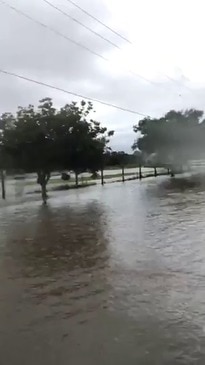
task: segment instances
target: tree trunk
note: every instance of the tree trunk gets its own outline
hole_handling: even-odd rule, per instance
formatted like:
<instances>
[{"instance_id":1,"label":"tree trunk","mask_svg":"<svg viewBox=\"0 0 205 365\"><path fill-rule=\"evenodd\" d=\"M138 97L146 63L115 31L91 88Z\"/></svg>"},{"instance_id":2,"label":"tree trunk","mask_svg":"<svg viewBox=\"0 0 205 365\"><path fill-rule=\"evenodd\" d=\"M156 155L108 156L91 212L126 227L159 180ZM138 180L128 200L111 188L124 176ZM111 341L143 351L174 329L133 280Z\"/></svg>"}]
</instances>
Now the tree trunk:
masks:
<instances>
[{"instance_id":1,"label":"tree trunk","mask_svg":"<svg viewBox=\"0 0 205 365\"><path fill-rule=\"evenodd\" d=\"M78 174L79 173L75 172L75 185L77 189L79 185Z\"/></svg>"},{"instance_id":2,"label":"tree trunk","mask_svg":"<svg viewBox=\"0 0 205 365\"><path fill-rule=\"evenodd\" d=\"M124 166L122 166L122 182L125 182L125 177L124 170Z\"/></svg>"},{"instance_id":3,"label":"tree trunk","mask_svg":"<svg viewBox=\"0 0 205 365\"><path fill-rule=\"evenodd\" d=\"M4 172L5 171L1 170L1 179L2 193L2 199L4 199L5 201L6 197L5 184L5 177Z\"/></svg>"},{"instance_id":4,"label":"tree trunk","mask_svg":"<svg viewBox=\"0 0 205 365\"><path fill-rule=\"evenodd\" d=\"M101 170L101 184L103 187L104 183L104 172L102 168Z\"/></svg>"},{"instance_id":5,"label":"tree trunk","mask_svg":"<svg viewBox=\"0 0 205 365\"><path fill-rule=\"evenodd\" d=\"M49 180L50 176L50 172L43 170L39 170L37 174L38 176L37 183L41 185L41 188L42 200L45 205L47 202L48 197L47 192L47 184Z\"/></svg>"}]
</instances>

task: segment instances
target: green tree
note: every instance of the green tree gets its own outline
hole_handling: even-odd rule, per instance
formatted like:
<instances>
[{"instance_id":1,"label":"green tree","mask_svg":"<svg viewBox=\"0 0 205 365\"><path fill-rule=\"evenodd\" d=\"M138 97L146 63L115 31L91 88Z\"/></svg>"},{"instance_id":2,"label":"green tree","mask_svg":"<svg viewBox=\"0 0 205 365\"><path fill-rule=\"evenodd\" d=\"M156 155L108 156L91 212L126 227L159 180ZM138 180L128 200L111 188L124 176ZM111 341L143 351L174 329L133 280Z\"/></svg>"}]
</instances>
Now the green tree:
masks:
<instances>
[{"instance_id":1,"label":"green tree","mask_svg":"<svg viewBox=\"0 0 205 365\"><path fill-rule=\"evenodd\" d=\"M119 167L125 167L127 166L132 167L139 166L139 165L141 161L141 155L140 151L135 151L134 153L130 154L127 153L123 151L108 151L105 155L105 166L110 167L118 166Z\"/></svg>"},{"instance_id":2,"label":"green tree","mask_svg":"<svg viewBox=\"0 0 205 365\"><path fill-rule=\"evenodd\" d=\"M106 128L101 127L100 123L95 121L90 118L90 113L94 111L92 103L83 101L78 105L74 102L67 104L59 110L55 109L50 98L41 99L37 111L32 104L25 108L19 107L16 115L6 114L2 115L1 122L4 127L1 136L1 146L4 152L9 156L12 161L12 167L22 169L26 172L37 172L37 181L41 187L43 201L46 203L47 197L47 185L52 171L63 169L71 169L77 173L89 170L91 171L98 170L102 161L102 157L109 139L113 132L108 132Z\"/></svg>"},{"instance_id":3,"label":"green tree","mask_svg":"<svg viewBox=\"0 0 205 365\"><path fill-rule=\"evenodd\" d=\"M152 161L159 166L168 165L172 166L179 165L177 166L187 163L190 159L199 158L204 151L204 127L202 131L203 121L203 111L192 109L182 111L176 111L172 110L162 117L157 119L145 118L140 121L138 125L134 126L134 132L138 133L139 136L134 143L133 148L134 150L139 149L147 159L151 156L155 156Z\"/></svg>"}]
</instances>

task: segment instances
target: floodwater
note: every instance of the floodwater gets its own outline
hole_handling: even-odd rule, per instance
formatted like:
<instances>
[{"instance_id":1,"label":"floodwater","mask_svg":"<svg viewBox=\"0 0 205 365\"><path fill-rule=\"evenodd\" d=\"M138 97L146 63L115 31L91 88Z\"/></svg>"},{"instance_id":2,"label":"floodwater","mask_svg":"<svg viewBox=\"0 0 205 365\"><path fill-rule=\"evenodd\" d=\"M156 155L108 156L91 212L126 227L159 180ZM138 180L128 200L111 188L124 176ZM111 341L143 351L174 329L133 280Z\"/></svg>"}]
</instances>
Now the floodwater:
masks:
<instances>
[{"instance_id":1,"label":"floodwater","mask_svg":"<svg viewBox=\"0 0 205 365\"><path fill-rule=\"evenodd\" d=\"M0 209L0 365L7 365L118 365L205 364L205 187L191 182L187 183L180 179L171 181L167 176L154 179L148 179L120 184L111 184L104 187L97 186L82 190L57 193L52 196L47 207L29 197L25 200L2 205Z\"/></svg>"}]
</instances>

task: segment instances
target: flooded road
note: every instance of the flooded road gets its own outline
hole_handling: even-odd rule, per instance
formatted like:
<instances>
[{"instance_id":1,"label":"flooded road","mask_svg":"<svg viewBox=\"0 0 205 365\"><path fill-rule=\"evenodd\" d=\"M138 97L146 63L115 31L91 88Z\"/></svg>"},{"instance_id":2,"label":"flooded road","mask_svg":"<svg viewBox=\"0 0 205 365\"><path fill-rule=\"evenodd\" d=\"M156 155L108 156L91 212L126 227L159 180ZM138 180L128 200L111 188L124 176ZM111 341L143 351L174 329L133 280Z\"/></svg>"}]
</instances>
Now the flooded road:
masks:
<instances>
[{"instance_id":1,"label":"flooded road","mask_svg":"<svg viewBox=\"0 0 205 365\"><path fill-rule=\"evenodd\" d=\"M82 190L59 193L52 196L47 207L42 207L40 202L31 200L0 206L0 365L7 365L97 365L117 365L205 364L205 187L196 185L170 181L167 177L155 179L146 179L141 182L135 181L124 184L113 184L103 187L97 186Z\"/></svg>"}]
</instances>

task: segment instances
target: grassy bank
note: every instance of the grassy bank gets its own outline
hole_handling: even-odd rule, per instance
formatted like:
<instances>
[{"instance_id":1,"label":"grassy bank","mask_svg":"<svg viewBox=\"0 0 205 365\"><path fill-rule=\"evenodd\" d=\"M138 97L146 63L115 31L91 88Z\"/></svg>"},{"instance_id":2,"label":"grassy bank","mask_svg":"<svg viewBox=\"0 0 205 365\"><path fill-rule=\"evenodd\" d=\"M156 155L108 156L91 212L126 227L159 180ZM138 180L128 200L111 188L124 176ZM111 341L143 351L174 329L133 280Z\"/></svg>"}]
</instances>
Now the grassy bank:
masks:
<instances>
[{"instance_id":1,"label":"grassy bank","mask_svg":"<svg viewBox=\"0 0 205 365\"><path fill-rule=\"evenodd\" d=\"M88 187L95 186L96 184L95 182L92 182L88 183L80 183L77 187L76 185L72 183L73 184L67 184L69 183L59 185L54 187L48 187L48 192L51 191L65 191L69 190L80 189ZM41 192L41 190L39 189L31 192L27 192L27 195L36 194L40 194Z\"/></svg>"},{"instance_id":2,"label":"grassy bank","mask_svg":"<svg viewBox=\"0 0 205 365\"><path fill-rule=\"evenodd\" d=\"M91 183L83 183L82 185L82 183L77 186L74 184L64 184L56 186L50 189L50 191L62 191L67 190L80 189L88 187L94 186L97 184L93 182L89 182Z\"/></svg>"},{"instance_id":3,"label":"grassy bank","mask_svg":"<svg viewBox=\"0 0 205 365\"><path fill-rule=\"evenodd\" d=\"M48 193L53 191L65 191L77 189L81 189L89 187L96 186L98 182L90 181L79 181L78 187L73 180L71 180L63 183L61 179L57 179L55 182L54 186L48 184ZM107 175L109 176L108 181L104 181L104 184L121 183L122 183L122 177L121 173L116 175ZM139 180L139 176L137 173L134 177L133 175L135 174L127 173L126 172L124 182L128 181ZM39 188L35 190L30 192L25 193L30 195L33 194L40 194L41 192L41 188L40 190ZM147 175L142 175L142 180L148 178L152 177L152 178L156 176L153 174L145 174ZM164 171L159 171L157 175L158 176L163 176L167 175L167 173L164 169ZM118 179L112 180L113 177L118 177L121 179ZM34 182L33 185L35 184Z\"/></svg>"},{"instance_id":4,"label":"grassy bank","mask_svg":"<svg viewBox=\"0 0 205 365\"><path fill-rule=\"evenodd\" d=\"M73 184L75 183L75 179L73 178L71 178L68 182L64 181L60 178L55 178L57 179L50 179L48 183L48 185L59 184ZM91 177L85 177L79 176L79 183L83 184L87 182L96 181L100 181L101 179L101 177L99 176L95 179L94 179ZM122 173L117 173L119 174L108 174L104 175L104 179L107 179L118 178L122 177ZM25 180L26 184L30 186L38 184L35 182L37 181L29 181ZM132 176L138 173L129 172L125 172L124 174L125 178L127 176Z\"/></svg>"}]
</instances>

